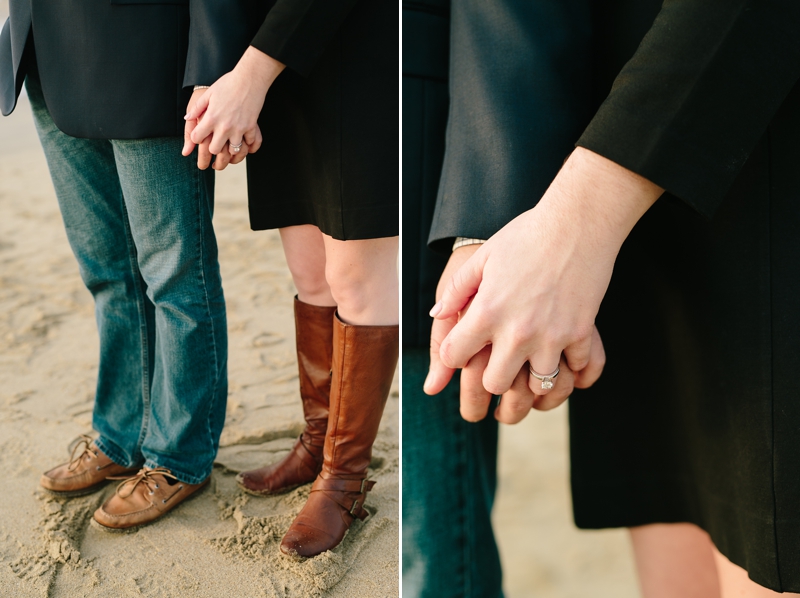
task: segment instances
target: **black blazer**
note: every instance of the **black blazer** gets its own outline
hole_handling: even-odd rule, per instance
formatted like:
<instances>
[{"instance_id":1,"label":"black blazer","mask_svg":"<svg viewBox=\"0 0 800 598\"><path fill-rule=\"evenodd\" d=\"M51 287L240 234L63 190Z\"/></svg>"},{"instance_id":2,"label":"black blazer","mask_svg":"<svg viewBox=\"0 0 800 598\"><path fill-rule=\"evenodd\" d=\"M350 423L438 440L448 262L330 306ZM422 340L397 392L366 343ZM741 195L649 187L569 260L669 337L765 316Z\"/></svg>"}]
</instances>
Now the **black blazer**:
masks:
<instances>
[{"instance_id":1,"label":"black blazer","mask_svg":"<svg viewBox=\"0 0 800 598\"><path fill-rule=\"evenodd\" d=\"M93 138L139 138L182 135L186 105L194 84L210 84L233 67L246 48L252 33L250 0L10 0L10 15L0 35L0 109L5 116L12 112L27 71L26 62L35 56L47 105L57 126L71 136Z\"/></svg>"},{"instance_id":2,"label":"black blazer","mask_svg":"<svg viewBox=\"0 0 800 598\"><path fill-rule=\"evenodd\" d=\"M435 300L435 289L448 257L426 246L436 201L440 174L445 151L445 133L448 109L448 65L450 29L450 0L418 0L403 2L402 111L402 219L403 223L402 258L403 317L402 344L404 348L423 348L429 346L431 319L427 314Z\"/></svg>"}]
</instances>

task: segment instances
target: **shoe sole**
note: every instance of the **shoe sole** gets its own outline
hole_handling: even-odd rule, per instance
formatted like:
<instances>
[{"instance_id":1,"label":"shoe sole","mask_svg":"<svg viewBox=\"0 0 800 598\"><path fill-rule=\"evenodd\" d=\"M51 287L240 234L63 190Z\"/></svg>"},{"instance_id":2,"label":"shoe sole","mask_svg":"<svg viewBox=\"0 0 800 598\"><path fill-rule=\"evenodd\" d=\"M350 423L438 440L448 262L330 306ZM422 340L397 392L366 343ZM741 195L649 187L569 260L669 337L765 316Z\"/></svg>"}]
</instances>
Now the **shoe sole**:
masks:
<instances>
[{"instance_id":1,"label":"shoe sole","mask_svg":"<svg viewBox=\"0 0 800 598\"><path fill-rule=\"evenodd\" d=\"M81 489L69 491L57 491L41 486L40 487L43 491L52 496L63 498L71 498L83 496L95 493L105 487L110 482L107 480L89 487Z\"/></svg>"},{"instance_id":2,"label":"shoe sole","mask_svg":"<svg viewBox=\"0 0 800 598\"><path fill-rule=\"evenodd\" d=\"M41 489L52 496L63 498L71 498L83 496L97 492L113 481L109 479L105 479L94 485L85 488L68 491L59 491L48 488L40 484ZM118 476L134 476L139 469L134 469L125 472L121 472Z\"/></svg>"},{"instance_id":3,"label":"shoe sole","mask_svg":"<svg viewBox=\"0 0 800 598\"><path fill-rule=\"evenodd\" d=\"M126 534L133 533L139 530L140 528L145 527L163 519L171 513L181 506L179 505L160 516L148 522L124 528L114 528L106 526L100 523L93 517L90 519L90 525L96 529L109 533L116 534ZM181 502L180 504L184 504L203 493L211 485L210 482L197 490Z\"/></svg>"}]
</instances>

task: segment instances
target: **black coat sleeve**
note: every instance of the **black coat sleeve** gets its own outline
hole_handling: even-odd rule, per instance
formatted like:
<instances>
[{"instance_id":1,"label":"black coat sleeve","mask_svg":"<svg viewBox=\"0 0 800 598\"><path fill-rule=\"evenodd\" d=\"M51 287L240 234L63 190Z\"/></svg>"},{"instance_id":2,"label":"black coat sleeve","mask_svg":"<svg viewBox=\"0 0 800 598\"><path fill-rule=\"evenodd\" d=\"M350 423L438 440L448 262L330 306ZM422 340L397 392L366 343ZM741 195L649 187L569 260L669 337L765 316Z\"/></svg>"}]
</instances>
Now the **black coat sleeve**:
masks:
<instances>
[{"instance_id":1,"label":"black coat sleeve","mask_svg":"<svg viewBox=\"0 0 800 598\"><path fill-rule=\"evenodd\" d=\"M800 3L796 0L667 0L635 54L618 75L610 93L577 143L647 178L709 217L714 213L780 105L800 77Z\"/></svg>"},{"instance_id":2,"label":"black coat sleeve","mask_svg":"<svg viewBox=\"0 0 800 598\"><path fill-rule=\"evenodd\" d=\"M213 84L219 77L232 70L248 46L251 28L248 24L251 12L247 10L249 6L246 0L190 0L190 20L187 59L183 82L184 87Z\"/></svg>"},{"instance_id":3,"label":"black coat sleeve","mask_svg":"<svg viewBox=\"0 0 800 598\"><path fill-rule=\"evenodd\" d=\"M327 44L332 38L357 0L278 0L268 13L264 22L250 44L283 64L302 75L307 75Z\"/></svg>"}]
</instances>

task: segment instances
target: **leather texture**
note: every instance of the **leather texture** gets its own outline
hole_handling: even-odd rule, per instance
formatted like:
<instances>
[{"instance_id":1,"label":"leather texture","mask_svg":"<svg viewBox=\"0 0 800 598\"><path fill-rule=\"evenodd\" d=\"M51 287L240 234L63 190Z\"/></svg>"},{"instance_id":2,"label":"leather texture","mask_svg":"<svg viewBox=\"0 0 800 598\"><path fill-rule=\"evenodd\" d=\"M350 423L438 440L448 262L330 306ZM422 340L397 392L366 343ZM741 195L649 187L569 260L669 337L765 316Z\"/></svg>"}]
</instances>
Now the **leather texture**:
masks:
<instances>
[{"instance_id":1,"label":"leather texture","mask_svg":"<svg viewBox=\"0 0 800 598\"><path fill-rule=\"evenodd\" d=\"M308 501L289 528L280 545L281 552L289 556L311 557L333 548L341 542L355 518L364 519L369 515L364 507L367 492L372 489L374 482L367 480L367 469L370 463L372 447L377 434L397 363L399 348L399 326L354 326L345 324L336 316L333 329L333 358L330 412L324 448L324 460L322 470L313 485Z\"/></svg>"},{"instance_id":2,"label":"leather texture","mask_svg":"<svg viewBox=\"0 0 800 598\"><path fill-rule=\"evenodd\" d=\"M104 454L94 443L76 460L64 463L48 471L41 476L40 485L50 493L63 496L78 496L95 492L104 486L108 478L112 476L131 475L137 471L117 464Z\"/></svg>"},{"instance_id":3,"label":"leather texture","mask_svg":"<svg viewBox=\"0 0 800 598\"><path fill-rule=\"evenodd\" d=\"M166 469L163 473L154 473L159 470L141 469L137 475L121 483L114 495L95 511L93 520L103 528L111 530L131 530L150 523L170 511L208 485L210 477L198 484L189 484L173 479Z\"/></svg>"},{"instance_id":4,"label":"leather texture","mask_svg":"<svg viewBox=\"0 0 800 598\"><path fill-rule=\"evenodd\" d=\"M294 307L297 355L301 397L306 425L305 429L288 455L279 462L254 470L242 472L236 478L239 485L249 493L269 495L288 491L300 485L312 482L322 468L323 450L328 423L333 343L333 320L336 308L306 304L295 297Z\"/></svg>"}]
</instances>

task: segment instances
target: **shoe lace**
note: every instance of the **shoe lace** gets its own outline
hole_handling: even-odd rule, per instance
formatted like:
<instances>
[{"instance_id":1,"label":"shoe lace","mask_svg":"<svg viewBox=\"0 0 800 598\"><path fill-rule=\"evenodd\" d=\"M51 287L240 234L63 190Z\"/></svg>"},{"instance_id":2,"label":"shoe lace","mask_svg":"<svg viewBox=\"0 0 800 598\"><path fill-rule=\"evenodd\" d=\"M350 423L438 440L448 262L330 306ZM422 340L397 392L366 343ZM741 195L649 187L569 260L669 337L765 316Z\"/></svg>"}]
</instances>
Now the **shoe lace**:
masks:
<instances>
[{"instance_id":1,"label":"shoe lace","mask_svg":"<svg viewBox=\"0 0 800 598\"><path fill-rule=\"evenodd\" d=\"M92 447L94 439L88 435L82 434L74 441L74 443L68 465L68 471L73 471L87 454L91 455L95 458L99 457L96 449Z\"/></svg>"},{"instance_id":2,"label":"shoe lace","mask_svg":"<svg viewBox=\"0 0 800 598\"><path fill-rule=\"evenodd\" d=\"M153 469L142 468L137 474L131 477L119 476L113 476L106 479L119 480L125 480L116 487L116 493L122 498L128 498L133 493L137 486L142 483L152 495L155 489L159 487L157 480L153 479L153 476L159 475L177 480L178 478L167 469L162 467L158 467ZM124 490L125 485L130 487Z\"/></svg>"}]
</instances>

